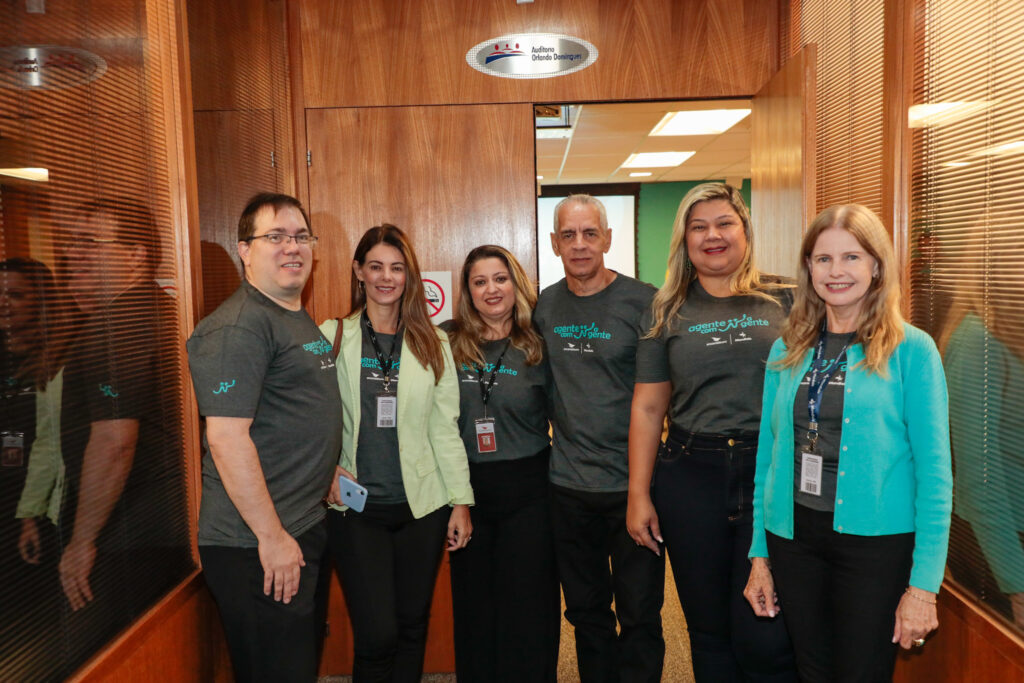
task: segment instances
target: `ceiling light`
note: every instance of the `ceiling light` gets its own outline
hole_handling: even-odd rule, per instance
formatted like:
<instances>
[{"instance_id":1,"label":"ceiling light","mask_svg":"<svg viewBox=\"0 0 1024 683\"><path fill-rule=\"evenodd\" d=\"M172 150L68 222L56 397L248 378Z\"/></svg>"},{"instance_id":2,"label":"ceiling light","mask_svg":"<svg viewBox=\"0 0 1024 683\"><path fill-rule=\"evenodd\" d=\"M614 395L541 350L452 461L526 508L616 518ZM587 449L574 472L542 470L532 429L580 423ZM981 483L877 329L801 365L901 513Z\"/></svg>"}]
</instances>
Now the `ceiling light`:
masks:
<instances>
[{"instance_id":1,"label":"ceiling light","mask_svg":"<svg viewBox=\"0 0 1024 683\"><path fill-rule=\"evenodd\" d=\"M656 136L710 135L723 133L750 114L751 109L721 109L717 110L683 111L667 113L652 130L650 136Z\"/></svg>"},{"instance_id":2,"label":"ceiling light","mask_svg":"<svg viewBox=\"0 0 1024 683\"><path fill-rule=\"evenodd\" d=\"M995 101L968 101L964 102L950 102L928 103L911 106L908 110L908 126L912 128L932 127L951 124L969 117L990 107Z\"/></svg>"},{"instance_id":3,"label":"ceiling light","mask_svg":"<svg viewBox=\"0 0 1024 683\"><path fill-rule=\"evenodd\" d=\"M48 169L44 168L0 168L0 175L3 175L26 180L41 182L48 182Z\"/></svg>"},{"instance_id":4,"label":"ceiling light","mask_svg":"<svg viewBox=\"0 0 1024 683\"><path fill-rule=\"evenodd\" d=\"M536 175L536 180L543 180L544 178L544 176L542 175Z\"/></svg>"},{"instance_id":5,"label":"ceiling light","mask_svg":"<svg viewBox=\"0 0 1024 683\"><path fill-rule=\"evenodd\" d=\"M628 174L631 177L647 177L652 175L652 172L632 172Z\"/></svg>"},{"instance_id":6,"label":"ceiling light","mask_svg":"<svg viewBox=\"0 0 1024 683\"><path fill-rule=\"evenodd\" d=\"M973 153L972 156L1004 156L1014 154L1024 153L1024 140L1019 140L1011 142L988 147Z\"/></svg>"},{"instance_id":7,"label":"ceiling light","mask_svg":"<svg viewBox=\"0 0 1024 683\"><path fill-rule=\"evenodd\" d=\"M572 136L573 128L536 128L536 139L567 139Z\"/></svg>"},{"instance_id":8,"label":"ceiling light","mask_svg":"<svg viewBox=\"0 0 1024 683\"><path fill-rule=\"evenodd\" d=\"M696 153L693 151L674 151L672 152L638 153L631 154L627 160L622 164L622 168L650 168L673 167L681 164Z\"/></svg>"}]
</instances>

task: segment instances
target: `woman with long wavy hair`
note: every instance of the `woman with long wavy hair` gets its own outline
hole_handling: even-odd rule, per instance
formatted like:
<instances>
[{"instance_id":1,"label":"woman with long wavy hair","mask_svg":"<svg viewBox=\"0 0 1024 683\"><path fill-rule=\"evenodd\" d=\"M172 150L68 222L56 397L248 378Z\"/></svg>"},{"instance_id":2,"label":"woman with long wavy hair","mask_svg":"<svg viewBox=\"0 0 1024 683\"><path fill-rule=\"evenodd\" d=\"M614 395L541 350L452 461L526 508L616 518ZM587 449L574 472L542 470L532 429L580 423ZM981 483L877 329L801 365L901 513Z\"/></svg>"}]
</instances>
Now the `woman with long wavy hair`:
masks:
<instances>
[{"instance_id":1,"label":"woman with long wavy hair","mask_svg":"<svg viewBox=\"0 0 1024 683\"><path fill-rule=\"evenodd\" d=\"M825 210L811 223L801 245L798 281L792 312L772 350L764 384L762 417L755 478L754 535L749 554L753 562L745 594L756 615L775 617L781 608L793 644L802 681L891 679L897 646L921 645L937 624L935 600L943 578L949 530L952 488L946 383L937 347L927 334L903 321L900 311L900 277L889 236L875 213L860 205L837 205Z\"/></svg>"},{"instance_id":2,"label":"woman with long wavy hair","mask_svg":"<svg viewBox=\"0 0 1024 683\"><path fill-rule=\"evenodd\" d=\"M357 481L366 489L365 506L359 513L344 504L337 478L329 494L328 545L339 573L353 627L355 652L354 681L419 681L422 671L431 599L446 535L449 552L466 547L472 531L468 505L474 504L466 457L458 426L459 396L454 363L446 335L429 322L417 258L405 234L394 225L384 224L367 230L356 247L352 268L352 312L343 321L326 321L321 328L328 339L335 339L337 373L343 401L343 443L337 475Z\"/></svg>"},{"instance_id":3,"label":"woman with long wavy hair","mask_svg":"<svg viewBox=\"0 0 1024 683\"><path fill-rule=\"evenodd\" d=\"M677 590L687 622L695 677L699 681L795 681L792 654L783 623L756 619L743 602L742 589L750 569L746 557L751 538L753 477L761 405L759 398L765 359L791 304L791 288L779 278L759 272L753 260L753 233L747 209L738 189L717 182L695 186L681 201L673 229L666 282L655 297L644 323L647 334L640 341L629 438L629 486L627 529L635 541L660 554L662 541L669 554ZM666 441L659 443L666 411L671 423Z\"/></svg>"},{"instance_id":4,"label":"woman with long wavy hair","mask_svg":"<svg viewBox=\"0 0 1024 683\"><path fill-rule=\"evenodd\" d=\"M547 414L550 377L542 339L530 321L537 297L535 287L513 255L501 246L483 245L468 253L461 272L461 294L455 318L446 325L460 377L460 428L470 463L470 474L476 502L473 512L474 542L450 556L454 614L456 671L459 682L556 681L560 620L560 602L547 497L550 448Z\"/></svg>"}]
</instances>

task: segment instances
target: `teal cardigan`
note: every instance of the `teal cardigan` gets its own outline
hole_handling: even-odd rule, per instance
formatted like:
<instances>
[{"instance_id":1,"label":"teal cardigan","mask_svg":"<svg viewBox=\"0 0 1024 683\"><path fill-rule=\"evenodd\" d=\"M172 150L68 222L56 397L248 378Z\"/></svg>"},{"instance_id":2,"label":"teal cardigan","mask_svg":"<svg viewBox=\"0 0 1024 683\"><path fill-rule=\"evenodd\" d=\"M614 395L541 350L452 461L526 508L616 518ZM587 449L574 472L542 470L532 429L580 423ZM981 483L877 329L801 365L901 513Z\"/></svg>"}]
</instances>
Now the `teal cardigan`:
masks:
<instances>
[{"instance_id":1,"label":"teal cardigan","mask_svg":"<svg viewBox=\"0 0 1024 683\"><path fill-rule=\"evenodd\" d=\"M915 540L910 585L937 593L942 581L946 559L952 501L952 485L947 392L940 356L932 339L925 332L904 323L905 337L889 358L887 378L855 366L865 358L861 343L849 348L843 412L843 424L833 528L836 532L866 536L915 532ZM765 379L755 481L751 557L768 557L765 530L788 539L793 539L794 437L794 403L799 383L809 368L814 349L809 350L796 372L771 365L785 356L785 346L779 338L772 347Z\"/></svg>"},{"instance_id":2,"label":"teal cardigan","mask_svg":"<svg viewBox=\"0 0 1024 683\"><path fill-rule=\"evenodd\" d=\"M445 369L440 382L435 385L433 371L420 364L403 343L403 351L409 362L402 362L397 391L397 430L401 471L406 496L414 517L418 519L445 505L474 504L469 474L467 457L457 422L459 415L459 390L451 350L444 332L435 328L442 341ZM338 464L358 478L356 462L361 406L359 388L362 342L359 314L344 319L341 346L336 366L343 407L343 442ZM319 327L327 339L333 340L337 329L337 320L328 320ZM345 506L331 506L344 511Z\"/></svg>"}]
</instances>

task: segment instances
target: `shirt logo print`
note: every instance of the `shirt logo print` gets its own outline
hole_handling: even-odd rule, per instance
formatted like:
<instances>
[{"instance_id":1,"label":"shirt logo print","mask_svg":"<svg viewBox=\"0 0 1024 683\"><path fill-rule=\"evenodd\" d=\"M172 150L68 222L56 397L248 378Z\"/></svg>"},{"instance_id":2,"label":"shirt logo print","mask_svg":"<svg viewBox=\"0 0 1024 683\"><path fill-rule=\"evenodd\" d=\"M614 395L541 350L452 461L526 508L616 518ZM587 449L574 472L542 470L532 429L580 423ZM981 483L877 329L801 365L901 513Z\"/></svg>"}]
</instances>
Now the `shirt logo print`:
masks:
<instances>
[{"instance_id":1,"label":"shirt logo print","mask_svg":"<svg viewBox=\"0 0 1024 683\"><path fill-rule=\"evenodd\" d=\"M230 382L222 381L218 389L214 389L212 393L217 394L228 393L229 389L235 386L237 380L231 380Z\"/></svg>"},{"instance_id":2,"label":"shirt logo print","mask_svg":"<svg viewBox=\"0 0 1024 683\"><path fill-rule=\"evenodd\" d=\"M113 389L112 385L108 384L100 384L99 389L102 394L107 397L116 398L120 394Z\"/></svg>"}]
</instances>

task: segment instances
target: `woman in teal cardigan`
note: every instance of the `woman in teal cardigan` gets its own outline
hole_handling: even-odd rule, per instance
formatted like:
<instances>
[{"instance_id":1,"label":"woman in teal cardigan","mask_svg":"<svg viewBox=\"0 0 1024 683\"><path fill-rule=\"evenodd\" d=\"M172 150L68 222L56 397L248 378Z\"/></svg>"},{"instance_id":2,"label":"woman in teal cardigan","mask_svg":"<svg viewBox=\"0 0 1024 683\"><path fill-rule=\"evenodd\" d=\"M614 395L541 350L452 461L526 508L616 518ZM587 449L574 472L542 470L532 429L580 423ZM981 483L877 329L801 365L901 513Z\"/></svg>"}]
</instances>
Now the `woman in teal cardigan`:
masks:
<instances>
[{"instance_id":1,"label":"woman in teal cardigan","mask_svg":"<svg viewBox=\"0 0 1024 683\"><path fill-rule=\"evenodd\" d=\"M337 475L358 481L366 490L365 506L360 513L343 505L337 480L329 493L328 542L343 588L353 628L355 655L353 681L420 681L431 599L445 537L449 551L466 547L472 531L468 505L474 504L466 454L458 427L459 393L452 356L445 334L429 323L418 264L407 238L397 227L386 224L369 229L358 244L353 261L352 297L353 313L343 321L336 365L343 403L343 444ZM337 340L338 321L328 321L321 328L327 338Z\"/></svg>"},{"instance_id":2,"label":"woman in teal cardigan","mask_svg":"<svg viewBox=\"0 0 1024 683\"><path fill-rule=\"evenodd\" d=\"M831 206L814 220L803 240L794 309L769 355L756 468L751 576L744 593L757 615L773 618L782 611L795 651L802 681L885 680L891 678L897 642L905 648L923 645L925 636L937 627L935 598L941 584L947 551L952 492L946 384L938 351L928 335L904 322L899 311L899 277L889 237L877 216L860 205Z\"/></svg>"}]
</instances>

